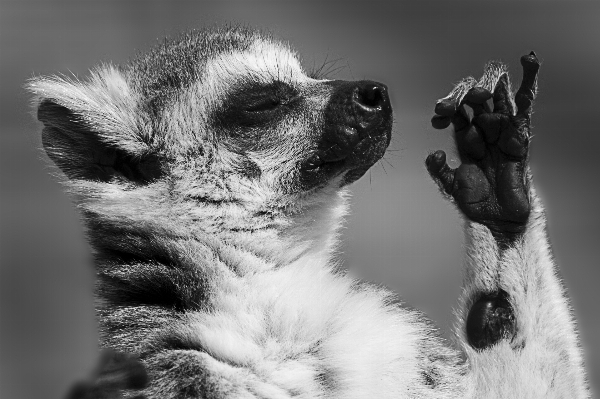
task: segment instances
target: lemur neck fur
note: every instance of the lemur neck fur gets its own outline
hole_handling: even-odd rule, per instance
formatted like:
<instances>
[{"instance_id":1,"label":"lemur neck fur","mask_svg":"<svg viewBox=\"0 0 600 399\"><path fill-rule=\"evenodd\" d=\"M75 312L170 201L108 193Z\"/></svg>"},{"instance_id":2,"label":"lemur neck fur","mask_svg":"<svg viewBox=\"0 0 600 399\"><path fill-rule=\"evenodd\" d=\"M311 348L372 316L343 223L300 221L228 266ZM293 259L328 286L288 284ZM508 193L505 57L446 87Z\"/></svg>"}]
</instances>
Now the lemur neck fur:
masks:
<instances>
[{"instance_id":1,"label":"lemur neck fur","mask_svg":"<svg viewBox=\"0 0 600 399\"><path fill-rule=\"evenodd\" d=\"M139 261L150 260L163 245L166 252L181 251L187 255L205 257L212 254L238 275L251 274L285 266L302 258L309 257L327 264L336 248L338 231L347 212L348 190L333 190L310 196L310 199L290 209L266 205L259 206L233 202L215 204L208 202L175 200L169 196L168 188L160 182L155 184L129 191L105 185L90 186L88 181L85 191L79 190L79 204L84 213L93 247L105 258L122 257L124 252L136 257Z\"/></svg>"}]
</instances>

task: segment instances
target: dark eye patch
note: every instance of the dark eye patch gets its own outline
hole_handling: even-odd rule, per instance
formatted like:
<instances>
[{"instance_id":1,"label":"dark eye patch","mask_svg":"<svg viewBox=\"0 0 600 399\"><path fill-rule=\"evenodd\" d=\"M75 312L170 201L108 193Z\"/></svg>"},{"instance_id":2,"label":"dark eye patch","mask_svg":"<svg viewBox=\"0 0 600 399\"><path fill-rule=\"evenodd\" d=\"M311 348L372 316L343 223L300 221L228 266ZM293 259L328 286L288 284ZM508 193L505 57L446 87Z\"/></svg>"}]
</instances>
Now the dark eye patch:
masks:
<instances>
[{"instance_id":1,"label":"dark eye patch","mask_svg":"<svg viewBox=\"0 0 600 399\"><path fill-rule=\"evenodd\" d=\"M216 118L219 125L229 130L236 130L240 128L259 128L271 125L277 119L282 117L298 100L298 91L288 84L280 81L276 81L269 84L262 84L254 82L245 82L236 88L229 94L224 102L224 107L216 111Z\"/></svg>"}]
</instances>

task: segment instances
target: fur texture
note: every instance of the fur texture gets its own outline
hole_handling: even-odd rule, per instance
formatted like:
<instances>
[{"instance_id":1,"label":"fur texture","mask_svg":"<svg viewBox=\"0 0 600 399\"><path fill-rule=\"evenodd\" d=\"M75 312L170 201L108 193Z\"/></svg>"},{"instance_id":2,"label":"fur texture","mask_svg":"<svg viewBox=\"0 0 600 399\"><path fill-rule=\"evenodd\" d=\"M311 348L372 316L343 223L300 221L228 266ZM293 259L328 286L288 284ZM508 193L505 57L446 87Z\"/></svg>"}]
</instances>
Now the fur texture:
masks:
<instances>
[{"instance_id":1,"label":"fur texture","mask_svg":"<svg viewBox=\"0 0 600 399\"><path fill-rule=\"evenodd\" d=\"M524 234L503 248L485 225L467 221L467 267L464 292L460 300L457 328L460 350L446 343L422 313L401 307L389 291L350 279L336 268L337 231L347 211L347 184L359 177L384 153L392 123L381 112L387 105L384 85L340 83L309 78L291 48L267 35L242 28L225 28L191 32L161 45L122 68L103 64L85 81L54 77L29 81L43 126L43 144L49 156L66 174L65 184L82 212L95 254L98 277L97 304L102 347L138 355L147 368L151 382L146 389L125 394L156 398L340 398L587 397L576 334L565 296L556 276L544 228L543 210L532 189L533 207ZM470 346L465 327L467 315L478 295L501 288L508 293L516 321L516 336L479 351ZM467 79L448 97L462 100L466 91L478 83ZM479 86L500 75L489 68ZM368 138L353 139L366 128Z\"/></svg>"}]
</instances>

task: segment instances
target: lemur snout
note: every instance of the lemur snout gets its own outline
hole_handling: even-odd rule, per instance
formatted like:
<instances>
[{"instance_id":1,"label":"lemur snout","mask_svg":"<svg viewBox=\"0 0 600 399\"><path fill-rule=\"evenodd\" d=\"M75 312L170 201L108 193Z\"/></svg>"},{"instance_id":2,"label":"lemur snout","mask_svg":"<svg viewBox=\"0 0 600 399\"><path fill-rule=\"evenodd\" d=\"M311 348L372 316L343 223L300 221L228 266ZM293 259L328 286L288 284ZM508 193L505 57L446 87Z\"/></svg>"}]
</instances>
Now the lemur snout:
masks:
<instances>
[{"instance_id":1,"label":"lemur snout","mask_svg":"<svg viewBox=\"0 0 600 399\"><path fill-rule=\"evenodd\" d=\"M331 94L328 102L324 110L324 125L317 149L305 162L302 169L305 173L304 180L305 185L310 186L324 181L342 172L348 172L343 183L348 184L363 175L367 169L381 158L390 142L392 122L392 110L386 85L380 83L366 80L358 81L344 81L338 80L324 83L332 88Z\"/></svg>"},{"instance_id":2,"label":"lemur snout","mask_svg":"<svg viewBox=\"0 0 600 399\"><path fill-rule=\"evenodd\" d=\"M328 83L335 88L330 100L326 112L326 121L332 125L341 125L353 128L357 130L360 138L372 136L370 130L378 128L385 121L391 119L392 113L391 106L386 86L384 84L367 80L353 82L341 81L335 81Z\"/></svg>"},{"instance_id":3,"label":"lemur snout","mask_svg":"<svg viewBox=\"0 0 600 399\"><path fill-rule=\"evenodd\" d=\"M366 80L353 82L341 81L335 81L328 83L335 87L325 111L325 122L328 128L324 129L324 135L322 145L327 153L332 145L346 156L355 151L357 145L366 139L370 141L376 140L380 137L389 137L391 130L392 111L386 85L377 82Z\"/></svg>"}]
</instances>

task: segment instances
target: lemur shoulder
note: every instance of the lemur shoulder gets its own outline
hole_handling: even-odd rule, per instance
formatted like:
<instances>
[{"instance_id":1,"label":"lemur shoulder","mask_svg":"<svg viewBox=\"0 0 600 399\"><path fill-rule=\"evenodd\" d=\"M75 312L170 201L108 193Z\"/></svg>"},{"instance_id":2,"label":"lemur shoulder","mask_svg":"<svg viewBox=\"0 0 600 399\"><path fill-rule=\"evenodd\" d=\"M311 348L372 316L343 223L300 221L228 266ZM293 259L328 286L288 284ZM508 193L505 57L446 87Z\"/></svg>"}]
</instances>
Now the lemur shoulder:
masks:
<instances>
[{"instance_id":1,"label":"lemur shoulder","mask_svg":"<svg viewBox=\"0 0 600 399\"><path fill-rule=\"evenodd\" d=\"M556 272L546 234L543 208L534 190L528 166L531 106L536 93L539 63L534 53L522 57L524 79L514 98L505 65L489 62L481 79L466 78L448 96L437 102L433 126L446 129L451 123L461 163L455 170L447 166L443 150L432 153L426 163L430 174L465 217L466 273L458 309L457 348L444 340L423 313L397 305L390 291L352 279L340 269L335 257L339 227L347 211L348 187L382 157L391 139L393 115L387 87L379 82L328 80L306 74L290 46L251 29L230 27L193 31L166 42L124 66L101 65L85 80L41 76L30 81L27 88L34 93L45 151L65 175L64 183L80 208L95 255L97 275L96 297L102 347L113 349L98 380L80 385L70 395L76 398L125 397L166 398L582 398L589 397L572 313Z\"/></svg>"}]
</instances>

